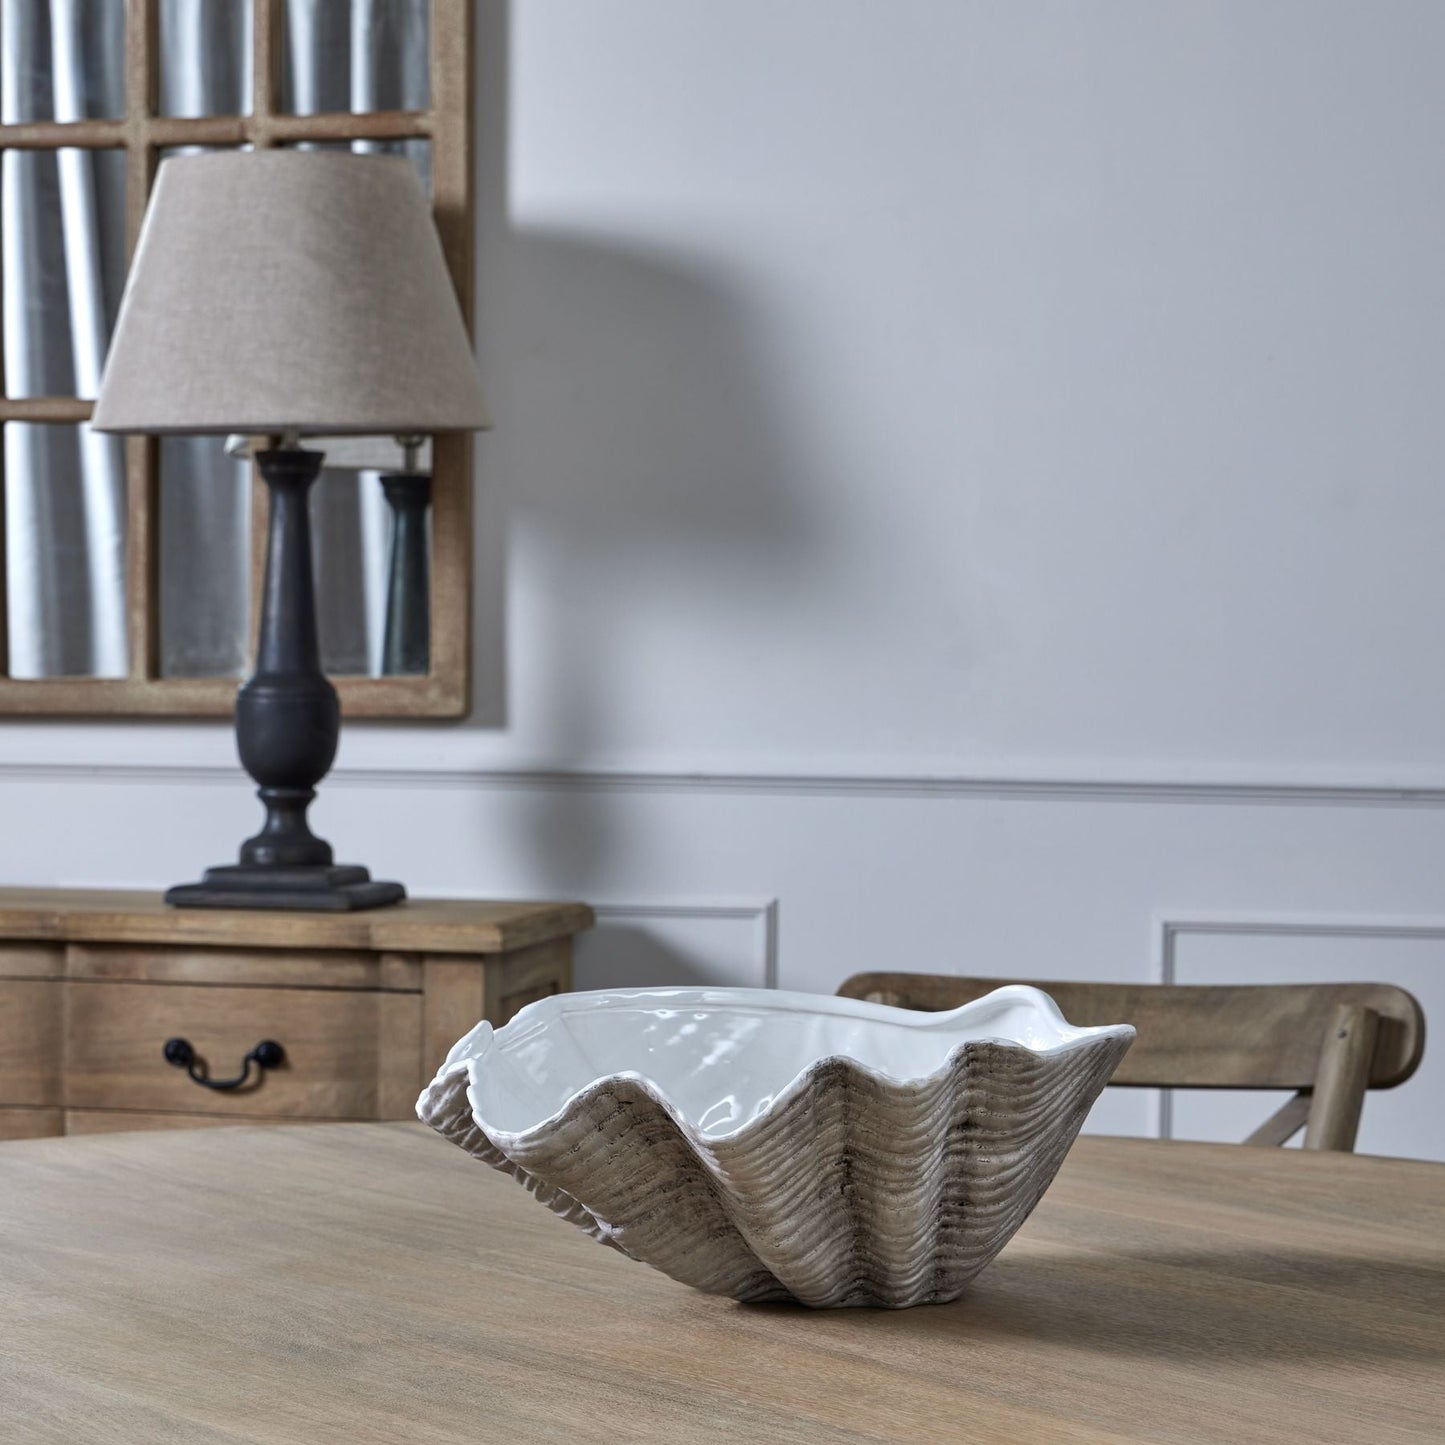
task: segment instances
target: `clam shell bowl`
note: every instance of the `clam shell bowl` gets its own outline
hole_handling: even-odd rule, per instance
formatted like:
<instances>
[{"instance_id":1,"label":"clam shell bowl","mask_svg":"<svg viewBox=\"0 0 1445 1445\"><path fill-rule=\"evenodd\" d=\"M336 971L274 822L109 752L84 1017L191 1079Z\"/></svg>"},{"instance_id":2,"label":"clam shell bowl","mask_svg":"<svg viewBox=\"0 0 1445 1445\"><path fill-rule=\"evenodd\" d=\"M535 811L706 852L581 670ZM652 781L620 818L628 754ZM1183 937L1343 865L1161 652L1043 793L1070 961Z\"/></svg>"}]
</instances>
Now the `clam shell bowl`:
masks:
<instances>
[{"instance_id":1,"label":"clam shell bowl","mask_svg":"<svg viewBox=\"0 0 1445 1445\"><path fill-rule=\"evenodd\" d=\"M1019 1228L1052 1179L1091 1106L1135 1035L1131 1026L1071 1028L1046 993L1010 985L951 1012L923 1013L837 997L752 989L655 988L564 994L530 1003L499 1031L483 1022L457 1044L418 1102L418 1116L480 1160L514 1176L542 1203L601 1242L699 1289L749 1302L793 1301L812 1306L902 1306L955 1299Z\"/></svg>"}]
</instances>

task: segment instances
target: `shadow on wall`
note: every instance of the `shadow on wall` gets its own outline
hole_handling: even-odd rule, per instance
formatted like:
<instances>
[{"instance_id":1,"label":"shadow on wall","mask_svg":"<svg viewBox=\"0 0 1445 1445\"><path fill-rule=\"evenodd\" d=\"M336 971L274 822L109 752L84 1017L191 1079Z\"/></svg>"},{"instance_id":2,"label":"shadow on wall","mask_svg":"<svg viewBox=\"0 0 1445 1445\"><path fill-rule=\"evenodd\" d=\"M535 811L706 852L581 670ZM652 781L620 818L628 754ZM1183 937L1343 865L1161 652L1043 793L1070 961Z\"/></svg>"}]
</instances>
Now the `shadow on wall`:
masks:
<instances>
[{"instance_id":1,"label":"shadow on wall","mask_svg":"<svg viewBox=\"0 0 1445 1445\"><path fill-rule=\"evenodd\" d=\"M800 589L824 521L809 517L789 479L797 479L769 380L769 361L741 298L704 268L659 252L568 234L524 230L509 236L500 268L508 358L493 389L498 428L482 442L482 471L504 514L508 536L539 554L547 569L549 634L524 637L528 668L545 672L546 716L511 714L510 723L553 758L583 760L593 755L615 678L603 673L616 640L599 631L629 605L642 626L685 603L700 614L700 597L748 607L750 597ZM593 864L612 844L601 794L554 789L537 818L536 857L548 876L582 881L594 876ZM705 672L711 621L700 616L694 655ZM495 715L481 695L472 726L496 726ZM501 640L496 622L478 629L482 639ZM721 607L715 625L730 625ZM600 605L622 592L616 607Z\"/></svg>"},{"instance_id":2,"label":"shadow on wall","mask_svg":"<svg viewBox=\"0 0 1445 1445\"><path fill-rule=\"evenodd\" d=\"M775 359L737 284L704 257L581 230L517 225L510 174L511 0L481 0L477 9L477 340L495 430L478 437L474 590L473 710L465 728L515 729L526 750L567 764L595 757L618 680L605 674L617 639L602 634L620 609L599 604L623 588L640 623L677 608L682 578L690 595L737 601L807 586L807 560L817 557L824 517L808 516L798 497L799 461L784 434ZM593 896L626 874L625 849L604 791L531 788L512 838L524 876L544 880L549 890ZM508 615L509 582L520 546L540 559L549 591L535 627L519 636ZM627 978L637 982L690 982L687 962L635 929ZM529 716L508 693L509 647L527 652L521 667L543 684L528 689ZM589 987L618 982L600 951ZM711 639L700 621L693 656L705 671ZM715 625L730 625L720 606Z\"/></svg>"},{"instance_id":3,"label":"shadow on wall","mask_svg":"<svg viewBox=\"0 0 1445 1445\"><path fill-rule=\"evenodd\" d=\"M511 190L509 173L511 0L477 0L474 19L474 41L476 52L474 144L476 287L473 328L484 387L495 422L498 416L497 387L509 361L510 346L494 333L504 318L505 277L502 266L507 250ZM477 438L473 532L471 712L463 727L500 730L508 723L506 634L508 579L506 498L495 474L488 433Z\"/></svg>"}]
</instances>

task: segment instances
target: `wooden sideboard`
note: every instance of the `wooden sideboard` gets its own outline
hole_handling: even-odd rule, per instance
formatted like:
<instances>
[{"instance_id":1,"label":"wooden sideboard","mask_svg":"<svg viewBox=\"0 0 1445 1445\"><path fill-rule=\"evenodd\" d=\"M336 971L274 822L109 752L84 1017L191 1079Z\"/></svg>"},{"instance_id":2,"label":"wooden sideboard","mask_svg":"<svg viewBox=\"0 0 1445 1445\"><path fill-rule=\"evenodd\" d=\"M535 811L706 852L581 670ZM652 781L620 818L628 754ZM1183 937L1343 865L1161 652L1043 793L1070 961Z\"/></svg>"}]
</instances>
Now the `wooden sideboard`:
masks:
<instances>
[{"instance_id":1,"label":"wooden sideboard","mask_svg":"<svg viewBox=\"0 0 1445 1445\"><path fill-rule=\"evenodd\" d=\"M583 903L411 900L393 907L347 914L169 909L157 894L117 891L0 889L0 1138L245 1122L412 1118L415 1099L454 1042L483 1018L499 1026L529 1001L570 988L573 936L594 920ZM252 1063L244 1086L217 1089L194 1081L191 1071L217 1082L240 1075L246 1055L265 1040L281 1045L280 1063L260 1070ZM166 1058L166 1045L184 1039L195 1053L191 1070Z\"/></svg>"}]
</instances>

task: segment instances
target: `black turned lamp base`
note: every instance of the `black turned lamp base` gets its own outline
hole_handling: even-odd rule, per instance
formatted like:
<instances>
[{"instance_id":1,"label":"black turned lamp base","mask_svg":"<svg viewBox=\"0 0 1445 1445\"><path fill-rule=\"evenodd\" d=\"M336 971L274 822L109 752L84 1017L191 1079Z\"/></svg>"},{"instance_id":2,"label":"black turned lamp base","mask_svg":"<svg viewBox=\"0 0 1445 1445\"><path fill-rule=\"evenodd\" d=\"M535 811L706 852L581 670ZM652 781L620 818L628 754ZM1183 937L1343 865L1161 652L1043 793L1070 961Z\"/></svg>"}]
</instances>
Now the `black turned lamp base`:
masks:
<instances>
[{"instance_id":1,"label":"black turned lamp base","mask_svg":"<svg viewBox=\"0 0 1445 1445\"><path fill-rule=\"evenodd\" d=\"M195 908L349 912L393 905L407 896L401 883L373 881L365 867L334 864L331 846L311 832L306 813L336 754L340 728L340 700L321 669L312 568L308 494L322 463L323 455L291 446L261 451L256 458L271 496L267 554L255 671L238 693L235 718L238 749L243 766L258 785L266 816L261 831L241 845L239 863L208 868L200 882L174 886L164 894L168 905Z\"/></svg>"},{"instance_id":2,"label":"black turned lamp base","mask_svg":"<svg viewBox=\"0 0 1445 1445\"><path fill-rule=\"evenodd\" d=\"M201 882L170 887L164 901L176 907L347 912L392 905L406 898L404 886L398 883L371 880L367 868L351 865L272 866L238 864L208 868Z\"/></svg>"}]
</instances>

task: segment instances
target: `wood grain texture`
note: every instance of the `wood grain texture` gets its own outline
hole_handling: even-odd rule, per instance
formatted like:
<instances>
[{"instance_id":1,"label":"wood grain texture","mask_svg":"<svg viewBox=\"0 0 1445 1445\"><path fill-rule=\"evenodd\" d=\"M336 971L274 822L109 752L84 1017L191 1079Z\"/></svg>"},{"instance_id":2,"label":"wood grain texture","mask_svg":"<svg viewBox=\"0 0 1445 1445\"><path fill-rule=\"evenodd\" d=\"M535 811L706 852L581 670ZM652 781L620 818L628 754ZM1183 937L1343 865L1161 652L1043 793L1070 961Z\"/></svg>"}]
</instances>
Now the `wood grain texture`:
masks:
<instances>
[{"instance_id":1,"label":"wood grain texture","mask_svg":"<svg viewBox=\"0 0 1445 1445\"><path fill-rule=\"evenodd\" d=\"M62 1070L61 985L57 980L37 979L0 980L0 1078L3 1082L3 1104L40 1107L60 1105Z\"/></svg>"},{"instance_id":2,"label":"wood grain texture","mask_svg":"<svg viewBox=\"0 0 1445 1445\"><path fill-rule=\"evenodd\" d=\"M128 682L140 688L159 673L159 449L154 437L132 435L124 438L127 508L125 542L125 595ZM125 199L127 265L134 258L159 160L159 151L149 132L159 97L159 0L128 0L125 33L125 122L126 136Z\"/></svg>"},{"instance_id":3,"label":"wood grain texture","mask_svg":"<svg viewBox=\"0 0 1445 1445\"><path fill-rule=\"evenodd\" d=\"M1364 1095L1369 1086L1381 1018L1373 1009L1351 1002L1337 1003L1324 1036L1303 1147L1314 1149L1352 1150L1356 1140Z\"/></svg>"},{"instance_id":4,"label":"wood grain texture","mask_svg":"<svg viewBox=\"0 0 1445 1445\"><path fill-rule=\"evenodd\" d=\"M433 209L438 233L464 321L470 333L474 319L475 223L475 168L471 143L475 133L474 6L464 0L445 0L432 6L431 42L432 128L431 153ZM447 432L434 436L430 587L431 644L430 685L446 689L445 700L456 715L465 715L470 705L473 520L473 438L470 432Z\"/></svg>"},{"instance_id":5,"label":"wood grain texture","mask_svg":"<svg viewBox=\"0 0 1445 1445\"><path fill-rule=\"evenodd\" d=\"M128 715L166 717L229 717L234 713L237 678L110 678L56 677L41 679L0 678L0 712L33 717L75 715ZM375 677L337 675L330 678L339 695L344 718L464 717L459 681L438 675Z\"/></svg>"},{"instance_id":6,"label":"wood grain texture","mask_svg":"<svg viewBox=\"0 0 1445 1445\"><path fill-rule=\"evenodd\" d=\"M571 931L591 923L592 912L581 904L433 900L357 915L220 912L168 909L158 895L117 891L0 889L0 1108L21 1110L0 1135L116 1128L179 1127L216 1118L410 1119L418 1093L452 1044L485 1016L504 1019L532 997L570 988ZM234 1075L247 1050L273 1036L288 1050L288 1065L238 1094L208 1092L165 1063L159 1050L171 1036L187 1036L217 1076ZM103 1121L111 1109L123 1111L112 1126Z\"/></svg>"},{"instance_id":7,"label":"wood grain texture","mask_svg":"<svg viewBox=\"0 0 1445 1445\"><path fill-rule=\"evenodd\" d=\"M1241 1142L1246 1145L1256 1147L1279 1147L1288 1142L1308 1121L1311 1104L1311 1094L1302 1091L1292 1096Z\"/></svg>"},{"instance_id":8,"label":"wood grain texture","mask_svg":"<svg viewBox=\"0 0 1445 1445\"><path fill-rule=\"evenodd\" d=\"M429 958L423 964L424 985L422 1039L423 1081L430 1079L445 1059L452 1046L486 1016L487 985L486 964L448 958Z\"/></svg>"},{"instance_id":9,"label":"wood grain texture","mask_svg":"<svg viewBox=\"0 0 1445 1445\"><path fill-rule=\"evenodd\" d=\"M1140 1037L1111 1082L1118 1086L1259 1089L1293 1088L1298 1092L1242 1142L1267 1148L1284 1144L1304 1126L1306 1149L1352 1151L1367 1088L1394 1087L1414 1074L1423 1052L1426 1022L1419 1002L1403 989L1379 983L1340 984L1177 986L1060 981L1035 984L1052 995L1069 1021L1083 1025L1129 1021ZM845 980L838 993L922 1010L953 1009L1014 980L892 973L864 973Z\"/></svg>"},{"instance_id":10,"label":"wood grain texture","mask_svg":"<svg viewBox=\"0 0 1445 1445\"><path fill-rule=\"evenodd\" d=\"M377 1001L376 1020L376 1091L373 1107L366 1116L382 1120L414 1119L416 1100L426 1079L423 1063L423 999L417 995L372 994Z\"/></svg>"},{"instance_id":11,"label":"wood grain texture","mask_svg":"<svg viewBox=\"0 0 1445 1445\"><path fill-rule=\"evenodd\" d=\"M45 150L74 146L117 149L125 146L129 137L139 132L153 146L164 148L186 145L229 147L258 141L269 146L305 140L397 139L432 136L438 121L431 111L332 112L307 115L276 114L257 108L252 115L240 116L149 117L141 127L131 117L74 121L37 120L0 125L0 149ZM268 74L270 67L259 64L254 70L258 81ZM258 42L266 31L258 29Z\"/></svg>"},{"instance_id":12,"label":"wood grain texture","mask_svg":"<svg viewBox=\"0 0 1445 1445\"><path fill-rule=\"evenodd\" d=\"M961 977L891 973L862 973L849 978L837 992L918 1009L947 1009L960 1006L1007 983L1029 983L1051 994L1070 1023L1087 1026L1125 1022L1135 1024L1139 1036L1111 1083L1124 1086L1301 1089L1315 1084L1322 1042L1340 1003L1362 1006L1381 1016L1369 1077L1371 1088L1394 1087L1414 1074L1424 1047L1424 1018L1419 1003L1403 989L1376 983L1303 985L1179 986Z\"/></svg>"},{"instance_id":13,"label":"wood grain texture","mask_svg":"<svg viewBox=\"0 0 1445 1445\"><path fill-rule=\"evenodd\" d=\"M413 1102L421 1086L421 1001L419 996L373 992L145 984L72 980L65 985L65 1106L74 1109L123 1109L215 1115L363 1119L381 1117L384 1104L392 1117L406 1117L410 1108L397 1102L408 1093ZM163 1045L172 1037L188 1038L215 1078L235 1076L246 1053L264 1038L281 1042L286 1061L241 1090L219 1091L203 1088L162 1058Z\"/></svg>"},{"instance_id":14,"label":"wood grain texture","mask_svg":"<svg viewBox=\"0 0 1445 1445\"><path fill-rule=\"evenodd\" d=\"M0 978L57 978L63 976L65 953L64 947L29 944L0 943Z\"/></svg>"},{"instance_id":15,"label":"wood grain texture","mask_svg":"<svg viewBox=\"0 0 1445 1445\"><path fill-rule=\"evenodd\" d=\"M0 398L0 421L22 420L44 423L77 423L87 421L92 413L94 402L82 398L49 396L51 397Z\"/></svg>"},{"instance_id":16,"label":"wood grain texture","mask_svg":"<svg viewBox=\"0 0 1445 1445\"><path fill-rule=\"evenodd\" d=\"M285 0L252 0L251 15L252 51L252 79L251 116L270 119L280 108L280 89L283 60L283 29ZM267 136L261 144L270 143Z\"/></svg>"},{"instance_id":17,"label":"wood grain texture","mask_svg":"<svg viewBox=\"0 0 1445 1445\"><path fill-rule=\"evenodd\" d=\"M13 1143L0 1148L0 1410L12 1439L183 1440L197 1445L334 1440L440 1445L479 1439L585 1441L1093 1441L1372 1444L1438 1440L1445 1389L1445 1167L1416 1162L1146 1141L1081 1139L1028 1224L960 1302L899 1312L814 1312L705 1297L597 1245L418 1125L362 1125L112 1136Z\"/></svg>"},{"instance_id":18,"label":"wood grain texture","mask_svg":"<svg viewBox=\"0 0 1445 1445\"><path fill-rule=\"evenodd\" d=\"M507 1000L522 993L541 990L540 997L549 992L566 991L570 986L573 944L570 935L510 952L504 960L500 980L504 1003L502 1023L510 1018L520 1005L508 1005ZM559 980L563 981L560 991L556 986Z\"/></svg>"},{"instance_id":19,"label":"wood grain texture","mask_svg":"<svg viewBox=\"0 0 1445 1445\"><path fill-rule=\"evenodd\" d=\"M345 915L249 910L178 910L167 906L159 893L113 890L0 888L0 939L149 944L472 954L500 953L567 936L593 925L592 909L581 903L411 899L392 907Z\"/></svg>"},{"instance_id":20,"label":"wood grain texture","mask_svg":"<svg viewBox=\"0 0 1445 1445\"><path fill-rule=\"evenodd\" d=\"M414 956L335 951L301 953L283 949L200 948L182 945L173 947L72 943L65 950L65 975L72 979L191 984L212 986L353 989L416 993L421 991L421 965Z\"/></svg>"},{"instance_id":21,"label":"wood grain texture","mask_svg":"<svg viewBox=\"0 0 1445 1445\"><path fill-rule=\"evenodd\" d=\"M64 1129L64 1112L57 1108L0 1107L0 1141L39 1138L61 1134Z\"/></svg>"},{"instance_id":22,"label":"wood grain texture","mask_svg":"<svg viewBox=\"0 0 1445 1445\"><path fill-rule=\"evenodd\" d=\"M62 1111L61 1127L47 1132L74 1135L202 1128L223 1128L295 1125L299 1123L328 1123L332 1120L309 1120L248 1114L221 1116L124 1110L97 1110L69 1109Z\"/></svg>"}]
</instances>

